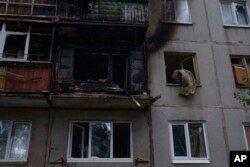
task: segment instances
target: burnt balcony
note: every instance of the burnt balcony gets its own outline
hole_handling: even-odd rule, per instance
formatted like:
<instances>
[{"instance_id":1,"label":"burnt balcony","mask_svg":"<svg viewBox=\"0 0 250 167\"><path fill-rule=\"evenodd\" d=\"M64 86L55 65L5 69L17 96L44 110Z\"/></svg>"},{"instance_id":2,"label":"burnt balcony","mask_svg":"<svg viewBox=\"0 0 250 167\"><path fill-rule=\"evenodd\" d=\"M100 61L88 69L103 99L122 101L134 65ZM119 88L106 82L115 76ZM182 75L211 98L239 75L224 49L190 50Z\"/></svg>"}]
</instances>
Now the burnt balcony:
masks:
<instances>
[{"instance_id":1,"label":"burnt balcony","mask_svg":"<svg viewBox=\"0 0 250 167\"><path fill-rule=\"evenodd\" d=\"M148 7L147 0L142 0L138 1L134 0L0 0L0 14L1 18L9 17L13 19L18 18L33 20L50 19L57 22L62 21L85 22L110 23L136 24L146 24L148 20Z\"/></svg>"}]
</instances>

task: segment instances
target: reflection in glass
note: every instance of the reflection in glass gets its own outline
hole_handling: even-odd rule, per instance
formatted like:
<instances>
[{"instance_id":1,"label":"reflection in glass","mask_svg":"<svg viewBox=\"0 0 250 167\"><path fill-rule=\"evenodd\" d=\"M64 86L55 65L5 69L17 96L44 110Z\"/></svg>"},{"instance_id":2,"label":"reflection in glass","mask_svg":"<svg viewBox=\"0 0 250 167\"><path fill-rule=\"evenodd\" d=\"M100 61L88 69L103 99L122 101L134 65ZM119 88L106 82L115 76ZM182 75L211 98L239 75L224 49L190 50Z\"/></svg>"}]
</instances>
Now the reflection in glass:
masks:
<instances>
[{"instance_id":1,"label":"reflection in glass","mask_svg":"<svg viewBox=\"0 0 250 167\"><path fill-rule=\"evenodd\" d=\"M189 133L190 139L191 155L193 157L207 157L205 143L204 137L204 133L203 129L202 124L189 124Z\"/></svg>"},{"instance_id":2,"label":"reflection in glass","mask_svg":"<svg viewBox=\"0 0 250 167\"><path fill-rule=\"evenodd\" d=\"M184 125L173 125L172 128L173 132L174 148L174 152L175 156L187 156L186 142L185 135Z\"/></svg>"},{"instance_id":3,"label":"reflection in glass","mask_svg":"<svg viewBox=\"0 0 250 167\"><path fill-rule=\"evenodd\" d=\"M27 151L28 140L30 128L30 124L28 123L16 123L13 125L13 129L11 137L10 146L10 151L9 158L14 159L23 159L26 157L27 153L28 149Z\"/></svg>"},{"instance_id":4,"label":"reflection in glass","mask_svg":"<svg viewBox=\"0 0 250 167\"><path fill-rule=\"evenodd\" d=\"M101 123L95 123L91 124L92 130L92 134L91 151L91 155L92 157L105 158L110 158L110 145L111 127L111 123L105 122Z\"/></svg>"},{"instance_id":5,"label":"reflection in glass","mask_svg":"<svg viewBox=\"0 0 250 167\"><path fill-rule=\"evenodd\" d=\"M190 15L189 11L188 4L187 0L176 0L176 21L179 22L190 22Z\"/></svg>"},{"instance_id":6,"label":"reflection in glass","mask_svg":"<svg viewBox=\"0 0 250 167\"><path fill-rule=\"evenodd\" d=\"M0 160L5 159L6 149L7 142L8 140L8 136L10 125L10 121L0 121Z\"/></svg>"}]
</instances>

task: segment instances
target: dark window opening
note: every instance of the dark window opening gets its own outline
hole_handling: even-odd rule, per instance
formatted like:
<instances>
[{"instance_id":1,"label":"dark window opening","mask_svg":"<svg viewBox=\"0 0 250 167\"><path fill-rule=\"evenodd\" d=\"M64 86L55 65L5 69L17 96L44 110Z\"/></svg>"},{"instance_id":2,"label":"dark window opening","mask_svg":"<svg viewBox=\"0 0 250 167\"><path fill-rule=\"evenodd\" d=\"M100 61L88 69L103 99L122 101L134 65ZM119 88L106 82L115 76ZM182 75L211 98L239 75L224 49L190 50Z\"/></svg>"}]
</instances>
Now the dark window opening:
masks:
<instances>
[{"instance_id":1,"label":"dark window opening","mask_svg":"<svg viewBox=\"0 0 250 167\"><path fill-rule=\"evenodd\" d=\"M18 22L13 23L7 22L6 25L6 31L21 32L28 32L29 30L29 25L21 23L16 23Z\"/></svg>"},{"instance_id":2,"label":"dark window opening","mask_svg":"<svg viewBox=\"0 0 250 167\"><path fill-rule=\"evenodd\" d=\"M29 51L29 55L28 59L30 60L37 61L49 61L50 50L51 38L50 36L36 35L31 35L30 40Z\"/></svg>"},{"instance_id":3,"label":"dark window opening","mask_svg":"<svg viewBox=\"0 0 250 167\"><path fill-rule=\"evenodd\" d=\"M75 56L74 67L74 78L75 80L90 81L90 80L94 81L103 80L107 80L108 78L108 56L102 55L91 54L81 53L77 52Z\"/></svg>"},{"instance_id":4,"label":"dark window opening","mask_svg":"<svg viewBox=\"0 0 250 167\"><path fill-rule=\"evenodd\" d=\"M130 124L126 123L114 123L113 126L113 141L114 139L113 146L113 157L116 158L127 158L131 157L130 138Z\"/></svg>"},{"instance_id":5,"label":"dark window opening","mask_svg":"<svg viewBox=\"0 0 250 167\"><path fill-rule=\"evenodd\" d=\"M126 87L126 65L127 61L126 59L127 57L123 55L114 55L107 53L89 53L78 51L76 51L74 59L74 78L75 80L88 81L94 81L114 83L118 85L119 87L124 88Z\"/></svg>"},{"instance_id":6,"label":"dark window opening","mask_svg":"<svg viewBox=\"0 0 250 167\"><path fill-rule=\"evenodd\" d=\"M24 52L26 41L26 35L7 35L5 43L4 51L3 56L3 58L14 58L23 59L24 57Z\"/></svg>"},{"instance_id":7,"label":"dark window opening","mask_svg":"<svg viewBox=\"0 0 250 167\"><path fill-rule=\"evenodd\" d=\"M74 123L72 127L73 132L72 137L72 144L71 157L76 158L86 158L88 157L88 153L89 133L89 123Z\"/></svg>"},{"instance_id":8,"label":"dark window opening","mask_svg":"<svg viewBox=\"0 0 250 167\"><path fill-rule=\"evenodd\" d=\"M187 55L189 56L183 55L185 56L179 55L165 55L166 74L167 83L180 84L181 84L181 79L178 80L178 79L172 77L175 70L185 69L191 72L197 80L197 77L195 71L194 61L193 56ZM181 77L180 75L179 77Z\"/></svg>"}]
</instances>

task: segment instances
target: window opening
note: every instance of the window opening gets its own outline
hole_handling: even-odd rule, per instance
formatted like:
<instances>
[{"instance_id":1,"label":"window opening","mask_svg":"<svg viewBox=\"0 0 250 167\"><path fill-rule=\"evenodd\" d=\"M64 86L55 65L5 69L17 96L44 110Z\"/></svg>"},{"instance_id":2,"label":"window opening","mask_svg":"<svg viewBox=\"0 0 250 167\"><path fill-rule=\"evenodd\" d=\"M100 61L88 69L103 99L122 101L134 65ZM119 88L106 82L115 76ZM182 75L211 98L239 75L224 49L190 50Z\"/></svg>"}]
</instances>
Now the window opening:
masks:
<instances>
[{"instance_id":1,"label":"window opening","mask_svg":"<svg viewBox=\"0 0 250 167\"><path fill-rule=\"evenodd\" d=\"M247 9L246 2L240 1L242 2L232 1L228 1L222 0L221 3L221 7L223 19L224 24L233 25L249 25L249 14Z\"/></svg>"}]
</instances>

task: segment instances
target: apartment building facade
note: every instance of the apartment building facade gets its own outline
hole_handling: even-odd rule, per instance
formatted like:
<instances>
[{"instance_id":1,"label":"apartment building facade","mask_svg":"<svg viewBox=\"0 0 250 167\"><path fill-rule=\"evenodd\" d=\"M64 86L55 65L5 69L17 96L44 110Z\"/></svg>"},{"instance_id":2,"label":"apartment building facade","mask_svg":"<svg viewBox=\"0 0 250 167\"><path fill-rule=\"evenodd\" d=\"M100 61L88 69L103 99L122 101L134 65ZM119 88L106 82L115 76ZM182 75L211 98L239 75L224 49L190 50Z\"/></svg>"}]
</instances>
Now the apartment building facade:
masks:
<instances>
[{"instance_id":1,"label":"apartment building facade","mask_svg":"<svg viewBox=\"0 0 250 167\"><path fill-rule=\"evenodd\" d=\"M250 34L250 1L216 0L152 0L148 1L116 0L1 0L0 4L0 142L0 166L11 167L19 166L32 167L36 166L47 167L66 166L70 167L91 166L127 167L198 166L229 167L229 150L248 150L249 134L250 116L248 107L244 107L233 95L238 92L244 95L248 88L250 48L249 38Z\"/></svg>"},{"instance_id":2,"label":"apartment building facade","mask_svg":"<svg viewBox=\"0 0 250 167\"><path fill-rule=\"evenodd\" d=\"M10 167L19 166L36 167L75 166L122 166L126 167L139 166L150 166L150 146L149 107L153 101L147 90L145 39L148 25L148 1L86 0L2 0L0 4L0 42L0 87L1 91L0 128L0 166Z\"/></svg>"},{"instance_id":3,"label":"apartment building facade","mask_svg":"<svg viewBox=\"0 0 250 167\"><path fill-rule=\"evenodd\" d=\"M244 107L234 95L240 92L243 97L248 97L246 92L248 87L250 46L249 44L250 31L249 14L250 1L218 0L163 0L161 1L150 1L151 11L162 11L149 14L148 42L149 50L150 54L148 63L149 81L149 87L152 96L161 95L161 98L153 104L151 108L152 122L152 132L154 163L154 167L171 166L198 166L229 167L229 150L249 150L249 130L250 114L248 106ZM190 71L193 75L186 74L182 69Z\"/></svg>"}]
</instances>

